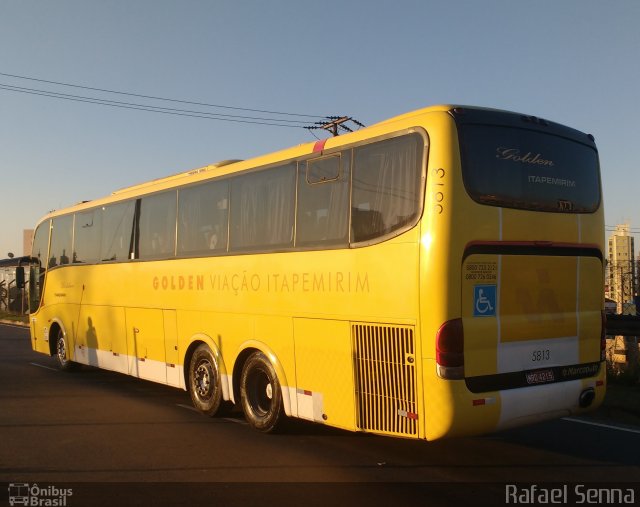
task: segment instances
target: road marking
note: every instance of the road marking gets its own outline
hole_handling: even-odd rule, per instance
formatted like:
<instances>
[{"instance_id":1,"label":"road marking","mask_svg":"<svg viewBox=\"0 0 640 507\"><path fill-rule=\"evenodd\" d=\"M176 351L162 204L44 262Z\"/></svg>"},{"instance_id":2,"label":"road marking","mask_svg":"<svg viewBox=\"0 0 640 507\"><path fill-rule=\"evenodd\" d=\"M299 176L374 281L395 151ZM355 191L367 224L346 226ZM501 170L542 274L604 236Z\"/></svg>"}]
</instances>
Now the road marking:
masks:
<instances>
[{"instance_id":1,"label":"road marking","mask_svg":"<svg viewBox=\"0 0 640 507\"><path fill-rule=\"evenodd\" d=\"M222 419L224 420L238 424L245 425L249 425L247 424L249 423L244 420L240 419L228 418L226 417Z\"/></svg>"},{"instance_id":2,"label":"road marking","mask_svg":"<svg viewBox=\"0 0 640 507\"><path fill-rule=\"evenodd\" d=\"M249 424L245 421L241 419L236 419L229 417L224 417L220 419L230 422L243 425L247 425ZM200 413L195 407L183 404L176 404L177 406L182 408Z\"/></svg>"},{"instance_id":3,"label":"road marking","mask_svg":"<svg viewBox=\"0 0 640 507\"><path fill-rule=\"evenodd\" d=\"M631 433L640 434L640 429L636 429L608 424L589 421L584 420L570 417L561 418L566 421L579 423L594 426L600 427L622 431Z\"/></svg>"},{"instance_id":4,"label":"road marking","mask_svg":"<svg viewBox=\"0 0 640 507\"><path fill-rule=\"evenodd\" d=\"M199 411L195 408L191 406L182 404L175 404L179 407L190 410L197 412Z\"/></svg>"},{"instance_id":5,"label":"road marking","mask_svg":"<svg viewBox=\"0 0 640 507\"><path fill-rule=\"evenodd\" d=\"M36 363L32 362L28 363L34 366L46 369L57 372L61 371L60 370L56 368L54 368Z\"/></svg>"}]
</instances>

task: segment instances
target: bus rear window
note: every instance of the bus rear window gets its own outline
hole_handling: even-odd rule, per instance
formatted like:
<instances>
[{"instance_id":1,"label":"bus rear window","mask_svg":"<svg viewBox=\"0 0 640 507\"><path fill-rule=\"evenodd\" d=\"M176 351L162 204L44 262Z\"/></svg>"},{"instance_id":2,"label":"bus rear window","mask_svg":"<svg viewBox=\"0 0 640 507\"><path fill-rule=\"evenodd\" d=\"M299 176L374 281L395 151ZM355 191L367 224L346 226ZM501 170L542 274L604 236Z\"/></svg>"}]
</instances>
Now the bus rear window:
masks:
<instances>
[{"instance_id":1,"label":"bus rear window","mask_svg":"<svg viewBox=\"0 0 640 507\"><path fill-rule=\"evenodd\" d=\"M596 211L600 203L600 187L599 168L597 152L589 146L561 137L527 129L471 124L459 125L463 178L466 189L472 198L479 203L511 208L541 211L585 213Z\"/></svg>"}]
</instances>

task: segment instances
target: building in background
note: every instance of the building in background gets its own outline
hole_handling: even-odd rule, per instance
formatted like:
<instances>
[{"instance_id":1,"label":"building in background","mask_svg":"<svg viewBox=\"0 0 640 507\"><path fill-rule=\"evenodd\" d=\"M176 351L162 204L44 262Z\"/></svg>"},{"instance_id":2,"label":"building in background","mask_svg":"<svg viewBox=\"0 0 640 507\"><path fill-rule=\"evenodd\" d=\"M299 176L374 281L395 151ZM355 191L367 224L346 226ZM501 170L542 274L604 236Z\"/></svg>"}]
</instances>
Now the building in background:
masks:
<instances>
[{"instance_id":1,"label":"building in background","mask_svg":"<svg viewBox=\"0 0 640 507\"><path fill-rule=\"evenodd\" d=\"M31 251L34 233L34 229L24 229L23 232L23 256L31 255Z\"/></svg>"},{"instance_id":2,"label":"building in background","mask_svg":"<svg viewBox=\"0 0 640 507\"><path fill-rule=\"evenodd\" d=\"M628 313L630 306L635 307L634 302L637 293L636 264L634 261L634 238L630 234L630 227L628 223L621 225L616 225L615 231L608 240L607 291L606 297L616 302L618 314Z\"/></svg>"}]
</instances>

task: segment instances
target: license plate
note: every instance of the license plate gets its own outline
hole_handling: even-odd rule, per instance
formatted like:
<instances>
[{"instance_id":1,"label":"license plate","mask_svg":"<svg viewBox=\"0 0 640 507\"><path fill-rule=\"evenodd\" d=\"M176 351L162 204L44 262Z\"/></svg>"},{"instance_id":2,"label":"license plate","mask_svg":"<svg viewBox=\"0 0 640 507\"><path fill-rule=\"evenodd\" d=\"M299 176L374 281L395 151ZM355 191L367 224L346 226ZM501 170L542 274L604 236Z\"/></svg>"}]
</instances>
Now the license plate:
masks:
<instances>
[{"instance_id":1,"label":"license plate","mask_svg":"<svg viewBox=\"0 0 640 507\"><path fill-rule=\"evenodd\" d=\"M554 374L552 370L537 370L539 371L530 372L526 374L526 379L528 384L534 384L545 383L554 381Z\"/></svg>"}]
</instances>

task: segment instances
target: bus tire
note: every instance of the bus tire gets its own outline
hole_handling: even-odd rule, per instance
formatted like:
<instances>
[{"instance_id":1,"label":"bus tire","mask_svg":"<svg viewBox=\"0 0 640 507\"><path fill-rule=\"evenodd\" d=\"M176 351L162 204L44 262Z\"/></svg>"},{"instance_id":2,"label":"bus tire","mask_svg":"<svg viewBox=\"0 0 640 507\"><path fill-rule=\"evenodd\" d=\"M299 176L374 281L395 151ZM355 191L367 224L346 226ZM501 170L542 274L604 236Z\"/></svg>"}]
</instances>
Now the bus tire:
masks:
<instances>
[{"instance_id":1,"label":"bus tire","mask_svg":"<svg viewBox=\"0 0 640 507\"><path fill-rule=\"evenodd\" d=\"M76 369L78 365L69 359L69 352L68 343L62 329L58 326L55 342L55 356L57 364L60 370L67 371L72 371Z\"/></svg>"},{"instance_id":2,"label":"bus tire","mask_svg":"<svg viewBox=\"0 0 640 507\"><path fill-rule=\"evenodd\" d=\"M284 417L283 403L281 387L274 368L268 358L262 352L258 351L250 355L243 367L240 384L241 403L247 422L254 428L262 432L268 433L277 430Z\"/></svg>"},{"instance_id":3,"label":"bus tire","mask_svg":"<svg viewBox=\"0 0 640 507\"><path fill-rule=\"evenodd\" d=\"M189 366L189 390L193 405L199 411L206 415L212 417L217 413L222 401L221 377L217 361L210 348L205 344L201 344L196 349L191 358Z\"/></svg>"}]
</instances>

